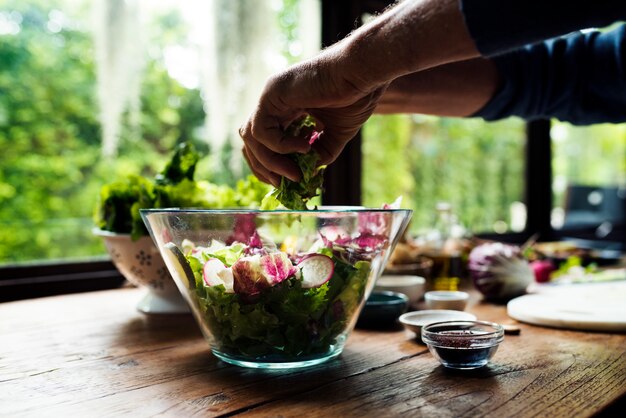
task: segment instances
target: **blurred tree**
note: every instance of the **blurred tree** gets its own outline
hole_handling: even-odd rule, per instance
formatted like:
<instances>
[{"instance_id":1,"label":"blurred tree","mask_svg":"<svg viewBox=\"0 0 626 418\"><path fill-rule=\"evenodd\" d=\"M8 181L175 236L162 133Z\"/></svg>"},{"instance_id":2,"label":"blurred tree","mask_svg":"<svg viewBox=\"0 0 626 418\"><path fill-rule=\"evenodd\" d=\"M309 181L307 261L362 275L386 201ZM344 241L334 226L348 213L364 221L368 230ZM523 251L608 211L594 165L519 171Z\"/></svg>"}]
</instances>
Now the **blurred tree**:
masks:
<instances>
[{"instance_id":1,"label":"blurred tree","mask_svg":"<svg viewBox=\"0 0 626 418\"><path fill-rule=\"evenodd\" d=\"M432 227L437 202L444 201L451 204L461 223L471 230L477 232L493 231L496 223L496 228L510 225L510 207L512 203L523 199L524 125L520 119L511 119L495 123L487 123L478 119L439 118L419 115L406 116L378 116L370 119L364 129L364 154L363 199L366 206L379 207L382 203L392 201L398 196L403 196L403 207L414 209L412 228L414 233Z\"/></svg>"},{"instance_id":2,"label":"blurred tree","mask_svg":"<svg viewBox=\"0 0 626 418\"><path fill-rule=\"evenodd\" d=\"M75 258L105 253L100 240L91 236L93 210L101 185L130 172L151 175L161 169L174 144L189 139L201 146L197 133L204 120L202 102L198 89L186 89L168 75L162 60L153 59L148 63L142 89L141 139L133 139L127 126L118 157L115 161L102 161L100 155L100 129L95 101L95 78L92 37L82 22L88 11L87 2L38 0L20 1L0 1L0 18L9 30L0 35L0 147L3 151L0 155L0 263L59 258ZM181 28L174 26L170 28L178 37ZM69 16L66 11L79 14Z\"/></svg>"},{"instance_id":3,"label":"blurred tree","mask_svg":"<svg viewBox=\"0 0 626 418\"><path fill-rule=\"evenodd\" d=\"M554 207L564 209L567 187L573 185L600 186L617 186L626 187L626 124L601 124L590 126L574 126L570 124L553 121L551 132L553 140L553 197Z\"/></svg>"},{"instance_id":4,"label":"blurred tree","mask_svg":"<svg viewBox=\"0 0 626 418\"><path fill-rule=\"evenodd\" d=\"M98 118L94 53L94 44L89 24L92 2L84 0L0 0L0 146L3 151L0 155L0 264L36 260L86 257L106 253L100 239L92 236L92 214L101 185L131 173L151 176L162 168L174 146L183 141L192 141L201 153L210 154L211 150L202 130L205 114L199 89L186 87L168 73L165 54L168 47L188 47L192 42L187 24L178 7L160 7L156 15L152 15L142 36L147 44L147 59L141 92L141 112L138 126L129 114L124 115L118 153L114 160L101 160L101 128ZM232 185L237 181L232 172L223 169L239 150L226 147L219 153L201 160L195 177ZM285 57L292 62L294 58L288 50L291 42L297 37L297 0L283 0L277 21L285 35Z\"/></svg>"}]
</instances>

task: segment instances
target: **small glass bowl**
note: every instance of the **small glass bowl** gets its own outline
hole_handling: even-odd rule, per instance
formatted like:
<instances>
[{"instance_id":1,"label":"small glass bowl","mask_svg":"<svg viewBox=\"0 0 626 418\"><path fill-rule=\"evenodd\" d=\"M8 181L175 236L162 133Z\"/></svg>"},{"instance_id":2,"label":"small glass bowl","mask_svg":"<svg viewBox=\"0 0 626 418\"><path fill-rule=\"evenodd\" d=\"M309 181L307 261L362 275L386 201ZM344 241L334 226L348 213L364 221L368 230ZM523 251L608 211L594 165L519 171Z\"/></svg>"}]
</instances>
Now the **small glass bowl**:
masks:
<instances>
[{"instance_id":1,"label":"small glass bowl","mask_svg":"<svg viewBox=\"0 0 626 418\"><path fill-rule=\"evenodd\" d=\"M428 324L422 328L422 340L428 346L429 350L440 362L443 366L454 369L476 369L486 365L496 352L499 345L504 340L504 328L499 324L483 321L446 321Z\"/></svg>"}]
</instances>

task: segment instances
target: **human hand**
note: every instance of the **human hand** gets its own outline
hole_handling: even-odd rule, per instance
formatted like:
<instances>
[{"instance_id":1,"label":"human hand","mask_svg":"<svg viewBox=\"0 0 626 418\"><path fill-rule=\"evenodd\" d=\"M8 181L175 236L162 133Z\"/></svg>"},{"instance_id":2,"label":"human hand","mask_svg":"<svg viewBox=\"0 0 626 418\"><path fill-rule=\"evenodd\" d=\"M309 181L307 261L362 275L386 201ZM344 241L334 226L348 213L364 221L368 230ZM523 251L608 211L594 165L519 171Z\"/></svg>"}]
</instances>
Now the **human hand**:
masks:
<instances>
[{"instance_id":1,"label":"human hand","mask_svg":"<svg viewBox=\"0 0 626 418\"><path fill-rule=\"evenodd\" d=\"M271 78L267 83L256 110L239 131L244 143L243 153L252 170L262 180L278 186L281 175L298 182L300 175L299 169L285 154L296 152L305 153L311 148L305 138L286 137L285 128L293 121L308 113L314 118L323 132L312 146L320 155L322 164L331 163L374 111L377 102L389 83L400 77L447 63L478 57L479 53L465 25L458 0L421 0L408 2L401 2L324 51L312 60L293 66Z\"/></svg>"},{"instance_id":2,"label":"human hand","mask_svg":"<svg viewBox=\"0 0 626 418\"><path fill-rule=\"evenodd\" d=\"M244 142L243 153L254 174L260 179L277 187L280 183L280 177L284 176L294 181L298 181L301 175L299 167L285 154L297 152L306 154L312 147L320 156L320 165L332 163L373 112L380 97L387 85L358 85L350 80L335 59L334 50L328 50L315 59L292 67L274 76L267 82L256 109L250 118L240 129L240 134ZM305 137L290 137L285 131L291 122L307 114L311 115L317 123L316 129L322 132L312 146Z\"/></svg>"}]
</instances>

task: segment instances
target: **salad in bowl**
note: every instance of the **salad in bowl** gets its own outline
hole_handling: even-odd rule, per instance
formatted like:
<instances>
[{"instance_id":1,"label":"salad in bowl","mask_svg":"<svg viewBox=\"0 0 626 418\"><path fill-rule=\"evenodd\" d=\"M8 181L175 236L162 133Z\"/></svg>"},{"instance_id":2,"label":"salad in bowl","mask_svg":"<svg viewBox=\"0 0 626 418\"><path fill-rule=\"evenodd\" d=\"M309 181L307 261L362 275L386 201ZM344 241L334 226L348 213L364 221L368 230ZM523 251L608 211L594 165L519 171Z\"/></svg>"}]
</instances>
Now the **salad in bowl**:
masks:
<instances>
[{"instance_id":1,"label":"salad in bowl","mask_svg":"<svg viewBox=\"0 0 626 418\"><path fill-rule=\"evenodd\" d=\"M297 368L321 363L339 355L377 278L381 273L397 239L408 223L412 211L399 209L321 209L311 211L299 211L150 209L142 210L142 216L179 289L188 303L214 355L227 362L241 366L261 368Z\"/></svg>"}]
</instances>

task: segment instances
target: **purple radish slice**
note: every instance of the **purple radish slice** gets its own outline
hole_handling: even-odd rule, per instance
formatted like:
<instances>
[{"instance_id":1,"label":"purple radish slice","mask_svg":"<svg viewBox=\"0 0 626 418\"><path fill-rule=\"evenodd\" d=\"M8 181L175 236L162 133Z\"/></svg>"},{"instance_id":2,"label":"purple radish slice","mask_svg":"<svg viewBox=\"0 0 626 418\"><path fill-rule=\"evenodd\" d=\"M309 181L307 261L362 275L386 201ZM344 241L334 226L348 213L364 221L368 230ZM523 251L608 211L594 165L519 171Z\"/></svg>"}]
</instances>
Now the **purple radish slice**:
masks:
<instances>
[{"instance_id":1,"label":"purple radish slice","mask_svg":"<svg viewBox=\"0 0 626 418\"><path fill-rule=\"evenodd\" d=\"M227 293L233 293L233 274L231 269L227 267L217 258L211 258L204 264L203 271L203 278L205 285L211 287L211 286L224 285Z\"/></svg>"},{"instance_id":2,"label":"purple radish slice","mask_svg":"<svg viewBox=\"0 0 626 418\"><path fill-rule=\"evenodd\" d=\"M231 266L234 280L234 289L236 293L241 294L253 295L270 286L269 285L263 273L261 265L261 255L257 254L254 255L244 256L240 258Z\"/></svg>"},{"instance_id":3,"label":"purple radish slice","mask_svg":"<svg viewBox=\"0 0 626 418\"><path fill-rule=\"evenodd\" d=\"M285 253L279 252L271 253L260 258L260 264L262 273L270 286L273 286L283 281L289 277L294 275L296 271L291 261Z\"/></svg>"},{"instance_id":4,"label":"purple radish slice","mask_svg":"<svg viewBox=\"0 0 626 418\"><path fill-rule=\"evenodd\" d=\"M232 266L232 270L234 278L234 288L236 293L249 294L249 295L256 294L264 289L275 285L285 280L289 277L294 276L297 271L286 254L281 252L275 252L265 255L255 254L242 257Z\"/></svg>"},{"instance_id":5,"label":"purple radish slice","mask_svg":"<svg viewBox=\"0 0 626 418\"><path fill-rule=\"evenodd\" d=\"M322 254L314 254L303 259L297 266L298 271L296 277L302 280L301 284L302 288L313 288L321 286L331 278L334 272L334 264L331 258Z\"/></svg>"}]
</instances>

